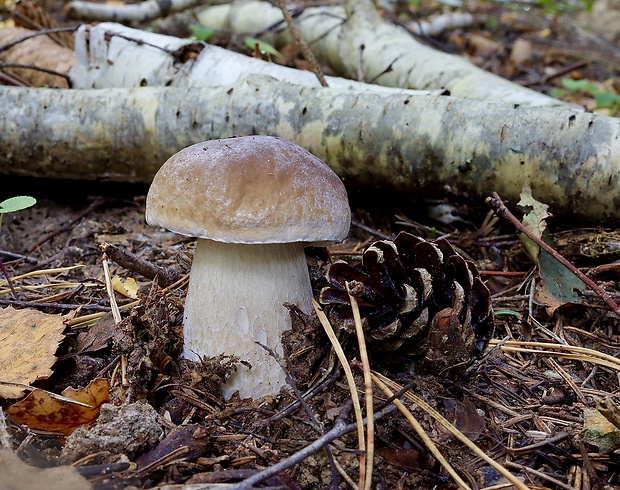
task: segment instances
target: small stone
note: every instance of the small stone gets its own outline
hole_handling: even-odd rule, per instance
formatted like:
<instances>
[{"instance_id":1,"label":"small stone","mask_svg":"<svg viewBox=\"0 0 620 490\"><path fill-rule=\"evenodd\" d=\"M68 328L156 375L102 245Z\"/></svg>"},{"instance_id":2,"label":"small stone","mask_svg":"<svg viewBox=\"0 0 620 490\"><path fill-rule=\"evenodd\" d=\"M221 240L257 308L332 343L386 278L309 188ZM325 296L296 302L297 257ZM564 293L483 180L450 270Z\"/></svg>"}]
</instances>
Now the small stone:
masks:
<instances>
[{"instance_id":1,"label":"small stone","mask_svg":"<svg viewBox=\"0 0 620 490\"><path fill-rule=\"evenodd\" d=\"M132 403L118 407L111 404L102 405L100 414L95 425L88 428L79 428L69 436L61 454L61 461L66 462L73 462L87 455L100 452L108 452L114 455L124 454L131 459L136 455L154 447L163 435L162 427L157 423L157 413L150 405L143 403Z\"/></svg>"}]
</instances>

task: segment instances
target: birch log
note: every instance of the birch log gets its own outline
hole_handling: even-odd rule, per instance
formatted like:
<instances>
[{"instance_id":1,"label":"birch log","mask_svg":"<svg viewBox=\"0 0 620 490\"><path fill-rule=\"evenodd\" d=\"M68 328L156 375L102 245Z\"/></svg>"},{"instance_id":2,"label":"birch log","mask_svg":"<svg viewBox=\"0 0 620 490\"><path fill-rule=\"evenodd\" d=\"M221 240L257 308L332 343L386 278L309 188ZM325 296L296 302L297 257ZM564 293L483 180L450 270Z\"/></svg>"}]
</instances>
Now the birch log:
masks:
<instances>
[{"instance_id":1,"label":"birch log","mask_svg":"<svg viewBox=\"0 0 620 490\"><path fill-rule=\"evenodd\" d=\"M405 29L385 21L380 17L372 0L347 0L345 9L338 6L307 8L296 18L296 24L304 40L310 47L321 63L330 67L336 74L348 78L357 79L360 68L363 73L363 80L370 80L379 85L425 90L448 89L453 96L520 104L531 106L569 106L566 103L511 82L477 67L462 57L441 52L417 41ZM219 29L228 29L235 33L262 33L261 38L277 46L294 41L282 21L283 17L280 9L267 2L250 0L205 9L198 13L198 18L203 25Z\"/></svg>"},{"instance_id":2,"label":"birch log","mask_svg":"<svg viewBox=\"0 0 620 490\"><path fill-rule=\"evenodd\" d=\"M297 142L326 161L349 185L394 191L413 198L447 194L483 199L494 190L515 203L525 182L530 181L536 198L549 204L555 214L571 214L597 222L620 219L620 120L563 109L530 108L437 96L384 95L331 88L302 87L259 76L224 87L148 87L133 89L59 90L0 87L0 97L6 102L0 114L0 172L59 178L101 179L148 182L162 163L178 149L203 140L237 135L260 134L277 135Z\"/></svg>"},{"instance_id":3,"label":"birch log","mask_svg":"<svg viewBox=\"0 0 620 490\"><path fill-rule=\"evenodd\" d=\"M79 28L75 39L76 62L70 73L73 87L77 89L152 86L217 86L230 85L239 79L259 75L267 75L276 79L304 86L320 86L316 76L310 72L286 67L250 57L221 48L192 40L157 34L127 27L117 23L102 23L94 26L84 25ZM398 93L412 95L432 94L432 91L416 91L364 83L337 77L327 77L330 87L390 94ZM437 95L442 91L434 91Z\"/></svg>"}]
</instances>

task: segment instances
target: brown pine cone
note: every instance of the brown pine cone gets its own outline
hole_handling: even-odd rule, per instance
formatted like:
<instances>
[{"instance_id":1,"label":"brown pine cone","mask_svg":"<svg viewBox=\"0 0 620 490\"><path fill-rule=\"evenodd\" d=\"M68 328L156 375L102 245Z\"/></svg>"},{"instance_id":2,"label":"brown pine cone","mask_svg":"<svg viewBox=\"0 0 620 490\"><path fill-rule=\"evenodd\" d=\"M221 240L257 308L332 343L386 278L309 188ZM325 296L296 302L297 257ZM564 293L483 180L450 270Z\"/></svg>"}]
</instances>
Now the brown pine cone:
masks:
<instances>
[{"instance_id":1,"label":"brown pine cone","mask_svg":"<svg viewBox=\"0 0 620 490\"><path fill-rule=\"evenodd\" d=\"M468 362L484 350L493 332L494 320L489 291L472 262L461 257L445 239L431 242L402 231L393 242L385 240L375 242L366 249L360 264L350 265L342 261L335 262L329 269L326 279L330 285L322 289L319 300L327 307L333 325L342 325L348 330L354 330L354 322L346 286L346 282L358 303L363 328L369 347L375 350L391 352L398 357L422 358L425 364L441 369Z\"/></svg>"}]
</instances>

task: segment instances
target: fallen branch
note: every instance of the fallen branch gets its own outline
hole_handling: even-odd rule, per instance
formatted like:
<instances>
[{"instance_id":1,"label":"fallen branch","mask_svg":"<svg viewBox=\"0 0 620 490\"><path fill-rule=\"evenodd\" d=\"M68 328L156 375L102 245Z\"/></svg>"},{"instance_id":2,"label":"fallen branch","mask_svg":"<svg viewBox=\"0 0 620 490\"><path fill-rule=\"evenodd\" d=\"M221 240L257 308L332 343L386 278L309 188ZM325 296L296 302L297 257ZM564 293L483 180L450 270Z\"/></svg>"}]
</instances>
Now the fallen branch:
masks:
<instances>
[{"instance_id":1,"label":"fallen branch","mask_svg":"<svg viewBox=\"0 0 620 490\"><path fill-rule=\"evenodd\" d=\"M299 32L321 63L328 66L338 75L357 80L360 65L364 80L386 86L432 90L437 89L446 89L454 96L534 106L570 106L563 102L519 85L477 67L463 57L445 53L418 42L407 30L381 19L372 0L346 0L346 7L334 6L307 8L295 19ZM213 10L206 8L197 13L200 24L213 28L234 33L263 32L283 19L279 9L268 2L251 0L218 7ZM277 47L292 41L291 36L287 29L267 33L260 38Z\"/></svg>"},{"instance_id":2,"label":"fallen branch","mask_svg":"<svg viewBox=\"0 0 620 490\"><path fill-rule=\"evenodd\" d=\"M117 5L113 4L105 4L76 0L68 3L65 10L68 18L73 19L83 19L102 21L127 22L145 22L166 16L174 13L183 11L199 5L210 4L214 3L213 1L203 0L147 0L143 2L132 4Z\"/></svg>"},{"instance_id":3,"label":"fallen branch","mask_svg":"<svg viewBox=\"0 0 620 490\"><path fill-rule=\"evenodd\" d=\"M59 90L0 87L0 173L55 178L148 182L164 161L181 148L208 139L254 134L276 135L296 142L326 161L349 187L381 189L415 197L446 195L483 199L494 188L507 199L517 200L525 182L530 180L536 198L549 204L554 213L600 221L620 219L620 206L616 205L620 180L620 119L561 109L529 108L436 96L387 95L332 88L311 88L280 82L268 77L253 76L228 86L187 88L157 87L97 90Z\"/></svg>"},{"instance_id":4,"label":"fallen branch","mask_svg":"<svg viewBox=\"0 0 620 490\"><path fill-rule=\"evenodd\" d=\"M305 86L320 86L315 75L308 71L295 69L253 58L215 46L186 39L152 33L130 28L114 23L103 23L95 26L82 25L76 34L76 61L71 73L74 89L96 88L162 86L186 87L191 86L218 86L229 85L240 79L260 75L266 75L282 81ZM325 80L330 87L389 94L428 95L439 95L445 91L426 91L402 89L369 84L342 78L326 76Z\"/></svg>"}]
</instances>

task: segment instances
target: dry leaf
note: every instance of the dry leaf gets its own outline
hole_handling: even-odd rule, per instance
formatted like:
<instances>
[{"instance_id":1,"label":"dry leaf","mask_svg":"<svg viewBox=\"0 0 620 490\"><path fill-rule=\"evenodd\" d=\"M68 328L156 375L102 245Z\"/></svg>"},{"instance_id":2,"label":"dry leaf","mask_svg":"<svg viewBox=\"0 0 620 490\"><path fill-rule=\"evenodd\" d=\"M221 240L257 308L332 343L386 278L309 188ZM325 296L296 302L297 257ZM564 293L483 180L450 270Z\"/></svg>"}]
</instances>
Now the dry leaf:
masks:
<instances>
[{"instance_id":1,"label":"dry leaf","mask_svg":"<svg viewBox=\"0 0 620 490\"><path fill-rule=\"evenodd\" d=\"M530 63L532 59L533 55L533 47L531 42L522 38L518 38L513 44L510 56L510 60L516 65L526 65Z\"/></svg>"},{"instance_id":2,"label":"dry leaf","mask_svg":"<svg viewBox=\"0 0 620 490\"><path fill-rule=\"evenodd\" d=\"M0 61L35 65L39 67L53 70L66 75L75 63L75 54L73 50L62 47L46 36L37 36L20 43L0 53ZM33 86L41 86L68 88L68 83L65 78L36 70L19 68L5 68L5 71L9 71ZM7 44L34 33L33 31L19 27L0 30L0 46Z\"/></svg>"},{"instance_id":3,"label":"dry leaf","mask_svg":"<svg viewBox=\"0 0 620 490\"><path fill-rule=\"evenodd\" d=\"M613 424L603 415L598 410L590 409L584 409L583 416L583 440L588 444L596 446L601 454L608 454L620 448L620 432L617 427Z\"/></svg>"},{"instance_id":4,"label":"dry leaf","mask_svg":"<svg viewBox=\"0 0 620 490\"><path fill-rule=\"evenodd\" d=\"M50 13L43 8L34 0L16 0L13 9L13 16L16 26L34 30L39 30L44 29L48 30L60 27L59 23L54 19ZM49 33L46 35L60 46L73 50L74 48L74 41L73 34L69 32L57 32L55 33Z\"/></svg>"},{"instance_id":5,"label":"dry leaf","mask_svg":"<svg viewBox=\"0 0 620 490\"><path fill-rule=\"evenodd\" d=\"M22 400L13 404L7 411L8 415L21 424L36 429L68 435L81 426L93 423L99 415L101 404L109 402L108 383L103 377L92 381L86 389L82 388L77 389L67 388L62 392L62 396L90 406L89 407L56 399L43 390L35 390Z\"/></svg>"},{"instance_id":6,"label":"dry leaf","mask_svg":"<svg viewBox=\"0 0 620 490\"><path fill-rule=\"evenodd\" d=\"M115 324L113 314L108 312L93 326L88 330L79 334L77 338L77 345L76 352L80 353L89 352L94 352L100 350L109 346L111 341L115 334Z\"/></svg>"},{"instance_id":7,"label":"dry leaf","mask_svg":"<svg viewBox=\"0 0 620 490\"><path fill-rule=\"evenodd\" d=\"M116 274L111 280L111 283L114 290L123 295L129 298L134 299L138 299L138 293L139 287L137 283L134 279L130 277L124 280Z\"/></svg>"},{"instance_id":8,"label":"dry leaf","mask_svg":"<svg viewBox=\"0 0 620 490\"><path fill-rule=\"evenodd\" d=\"M17 310L9 306L0 310L0 381L29 385L36 380L45 379L52 374L51 366L56 362L55 353L59 344L63 338L64 320L62 316L42 313L36 310L28 309ZM18 398L24 395L24 389L17 387L0 384L0 398Z\"/></svg>"}]
</instances>

